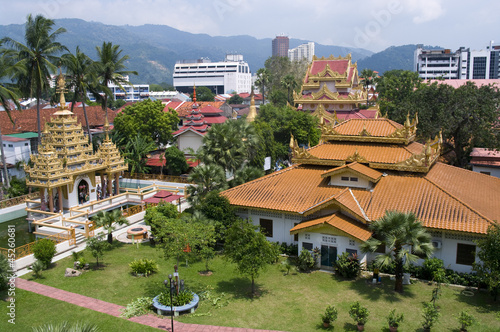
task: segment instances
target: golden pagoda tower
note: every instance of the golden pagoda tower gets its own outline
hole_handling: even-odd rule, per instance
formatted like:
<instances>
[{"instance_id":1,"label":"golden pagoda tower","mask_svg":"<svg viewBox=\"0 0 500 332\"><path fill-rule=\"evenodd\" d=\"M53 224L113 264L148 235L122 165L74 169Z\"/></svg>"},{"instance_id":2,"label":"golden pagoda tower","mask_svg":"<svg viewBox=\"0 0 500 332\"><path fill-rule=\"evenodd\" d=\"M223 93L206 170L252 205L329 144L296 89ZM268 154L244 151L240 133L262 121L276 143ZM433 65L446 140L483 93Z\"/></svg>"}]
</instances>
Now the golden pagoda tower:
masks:
<instances>
[{"instance_id":1,"label":"golden pagoda tower","mask_svg":"<svg viewBox=\"0 0 500 332\"><path fill-rule=\"evenodd\" d=\"M64 97L65 87L65 79L60 71L57 81L58 89L60 96L60 109L54 113L51 121L45 124L41 144L38 149L38 154L31 154L32 166L24 166L27 177L26 182L28 186L39 188L42 205L42 210L48 207L48 211L61 211L97 198L96 173L100 174L101 178L108 177L108 193L110 193L111 183L114 175L116 183L115 193L119 193L118 176L127 166L115 146L111 141L108 134L109 124L106 117L105 127L106 131L106 139L97 153L93 153L92 146L88 143L81 125L74 114L67 108Z\"/></svg>"},{"instance_id":2,"label":"golden pagoda tower","mask_svg":"<svg viewBox=\"0 0 500 332\"><path fill-rule=\"evenodd\" d=\"M249 112L245 121L249 123L254 121L257 115L257 113L255 104L254 91L252 86L251 97L251 99Z\"/></svg>"}]
</instances>

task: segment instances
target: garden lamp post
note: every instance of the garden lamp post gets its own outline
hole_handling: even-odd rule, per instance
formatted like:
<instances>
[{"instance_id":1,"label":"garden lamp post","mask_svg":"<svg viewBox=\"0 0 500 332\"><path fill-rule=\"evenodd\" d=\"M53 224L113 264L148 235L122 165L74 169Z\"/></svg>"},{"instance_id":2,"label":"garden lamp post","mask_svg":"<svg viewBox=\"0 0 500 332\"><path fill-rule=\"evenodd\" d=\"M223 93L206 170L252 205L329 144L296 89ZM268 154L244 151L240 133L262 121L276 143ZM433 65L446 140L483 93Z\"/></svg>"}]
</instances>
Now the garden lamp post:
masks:
<instances>
[{"instance_id":1,"label":"garden lamp post","mask_svg":"<svg viewBox=\"0 0 500 332\"><path fill-rule=\"evenodd\" d=\"M174 332L174 327L173 318L174 314L173 307L173 301L172 290L173 286L172 281L172 276L170 273L168 276L169 280L164 280L164 282L165 286L169 288L170 298L170 304L171 328L171 332Z\"/></svg>"}]
</instances>

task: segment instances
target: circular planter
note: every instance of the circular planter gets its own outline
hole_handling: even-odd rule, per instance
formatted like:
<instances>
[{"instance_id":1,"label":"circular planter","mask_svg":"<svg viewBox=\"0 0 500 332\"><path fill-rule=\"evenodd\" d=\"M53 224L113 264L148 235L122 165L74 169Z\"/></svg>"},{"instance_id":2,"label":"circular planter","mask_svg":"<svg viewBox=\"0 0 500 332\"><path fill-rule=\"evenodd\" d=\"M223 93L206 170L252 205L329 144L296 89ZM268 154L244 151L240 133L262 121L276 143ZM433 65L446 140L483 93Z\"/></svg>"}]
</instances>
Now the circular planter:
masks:
<instances>
[{"instance_id":1,"label":"circular planter","mask_svg":"<svg viewBox=\"0 0 500 332\"><path fill-rule=\"evenodd\" d=\"M189 313L194 313L197 306L199 302L199 297L197 294L193 293L193 300L189 303L185 305L181 306L174 306L171 310L171 306L166 306L158 302L159 295L153 298L153 305L157 311L158 316L159 315L170 315L172 311L174 312L174 316L179 316L180 313L189 311Z\"/></svg>"}]
</instances>

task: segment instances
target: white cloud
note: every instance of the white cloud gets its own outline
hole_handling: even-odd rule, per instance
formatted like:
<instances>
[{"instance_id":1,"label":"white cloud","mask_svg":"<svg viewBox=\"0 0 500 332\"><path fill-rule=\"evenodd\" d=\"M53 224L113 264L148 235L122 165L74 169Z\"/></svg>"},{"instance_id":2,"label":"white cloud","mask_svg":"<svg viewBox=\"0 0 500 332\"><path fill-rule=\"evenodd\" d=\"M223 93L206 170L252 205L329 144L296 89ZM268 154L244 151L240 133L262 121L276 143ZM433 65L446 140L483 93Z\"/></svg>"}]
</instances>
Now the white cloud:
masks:
<instances>
[{"instance_id":1,"label":"white cloud","mask_svg":"<svg viewBox=\"0 0 500 332\"><path fill-rule=\"evenodd\" d=\"M434 20L442 16L445 12L445 11L442 5L442 0L406 0L402 4L407 7L409 12L413 15L413 23L419 24Z\"/></svg>"}]
</instances>

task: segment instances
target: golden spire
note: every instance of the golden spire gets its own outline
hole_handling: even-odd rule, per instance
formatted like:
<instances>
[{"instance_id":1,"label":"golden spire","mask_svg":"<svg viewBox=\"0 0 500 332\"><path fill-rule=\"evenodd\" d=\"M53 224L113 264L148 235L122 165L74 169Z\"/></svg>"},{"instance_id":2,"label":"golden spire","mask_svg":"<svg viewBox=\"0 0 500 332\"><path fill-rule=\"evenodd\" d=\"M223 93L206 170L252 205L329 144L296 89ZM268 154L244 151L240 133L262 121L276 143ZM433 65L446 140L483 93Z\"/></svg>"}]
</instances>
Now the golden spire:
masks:
<instances>
[{"instance_id":1,"label":"golden spire","mask_svg":"<svg viewBox=\"0 0 500 332\"><path fill-rule=\"evenodd\" d=\"M194 84L193 89L193 101L196 105L197 98L196 100L196 87Z\"/></svg>"},{"instance_id":2,"label":"golden spire","mask_svg":"<svg viewBox=\"0 0 500 332\"><path fill-rule=\"evenodd\" d=\"M59 110L53 114L57 116L62 115L72 115L73 113L67 109L64 94L66 92L64 75L62 74L61 69L59 66L59 74L57 78L57 92L60 93L60 105Z\"/></svg>"},{"instance_id":3,"label":"golden spire","mask_svg":"<svg viewBox=\"0 0 500 332\"><path fill-rule=\"evenodd\" d=\"M250 107L248 115L247 114L246 122L253 122L255 119L257 115L257 113L255 103L253 85L252 87L251 96Z\"/></svg>"},{"instance_id":4,"label":"golden spire","mask_svg":"<svg viewBox=\"0 0 500 332\"><path fill-rule=\"evenodd\" d=\"M294 141L294 137L292 132L291 135L289 146L291 150L292 149L293 150L295 146Z\"/></svg>"}]
</instances>

